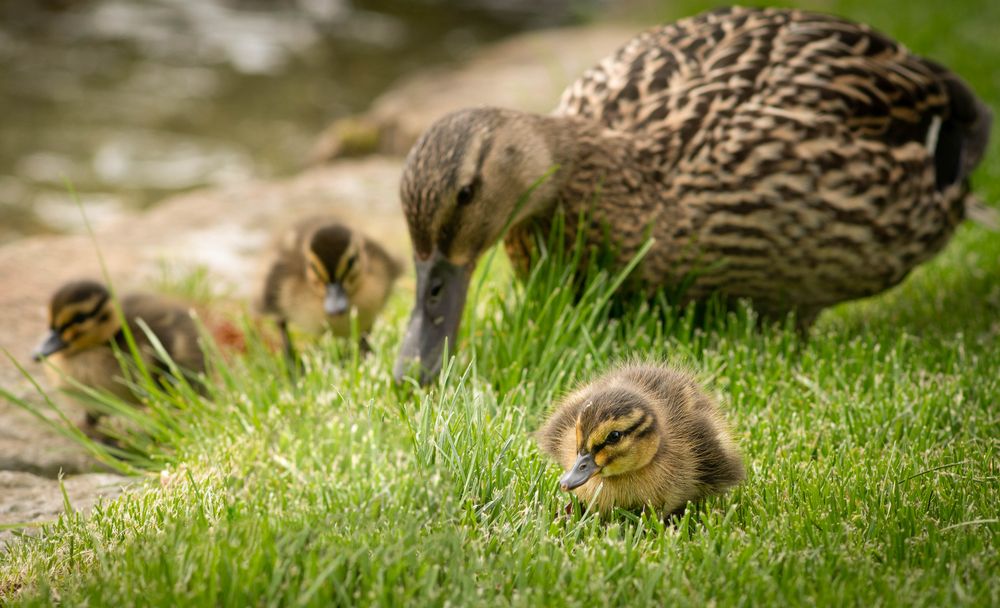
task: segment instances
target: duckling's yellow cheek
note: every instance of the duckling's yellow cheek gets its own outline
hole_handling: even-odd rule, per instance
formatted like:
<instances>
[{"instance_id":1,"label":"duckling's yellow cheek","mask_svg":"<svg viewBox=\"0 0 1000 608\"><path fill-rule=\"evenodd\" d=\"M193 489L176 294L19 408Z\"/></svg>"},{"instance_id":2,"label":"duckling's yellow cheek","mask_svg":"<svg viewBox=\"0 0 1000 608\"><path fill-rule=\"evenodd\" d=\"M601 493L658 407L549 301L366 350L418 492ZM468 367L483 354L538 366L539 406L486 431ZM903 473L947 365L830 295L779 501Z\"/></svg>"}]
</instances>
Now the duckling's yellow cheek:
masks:
<instances>
[{"instance_id":1,"label":"duckling's yellow cheek","mask_svg":"<svg viewBox=\"0 0 1000 608\"><path fill-rule=\"evenodd\" d=\"M603 449L594 456L594 460L597 465L603 469L609 463L611 459L609 454Z\"/></svg>"}]
</instances>

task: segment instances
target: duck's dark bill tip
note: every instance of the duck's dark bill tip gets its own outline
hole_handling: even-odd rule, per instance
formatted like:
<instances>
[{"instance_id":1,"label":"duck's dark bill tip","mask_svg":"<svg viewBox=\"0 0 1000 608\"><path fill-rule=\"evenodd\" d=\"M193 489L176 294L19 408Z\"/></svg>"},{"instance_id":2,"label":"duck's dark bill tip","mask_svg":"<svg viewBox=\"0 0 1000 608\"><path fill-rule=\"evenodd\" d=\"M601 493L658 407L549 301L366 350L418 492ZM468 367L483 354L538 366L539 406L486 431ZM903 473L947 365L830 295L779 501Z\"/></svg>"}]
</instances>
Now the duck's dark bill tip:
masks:
<instances>
[{"instance_id":1,"label":"duck's dark bill tip","mask_svg":"<svg viewBox=\"0 0 1000 608\"><path fill-rule=\"evenodd\" d=\"M393 372L393 376L394 380L397 385L402 385L408 380L416 380L421 386L425 386L429 384L439 375L441 367L440 364L428 367L423 366L419 357L413 359L405 360L401 357L396 361Z\"/></svg>"},{"instance_id":2,"label":"duck's dark bill tip","mask_svg":"<svg viewBox=\"0 0 1000 608\"><path fill-rule=\"evenodd\" d=\"M417 281L416 299L407 328L406 334L394 368L394 378L398 384L409 376L415 377L422 386L435 380L440 373L445 346L454 344L462 314L471 274L471 267L455 265L436 252L429 259L415 262Z\"/></svg>"}]
</instances>

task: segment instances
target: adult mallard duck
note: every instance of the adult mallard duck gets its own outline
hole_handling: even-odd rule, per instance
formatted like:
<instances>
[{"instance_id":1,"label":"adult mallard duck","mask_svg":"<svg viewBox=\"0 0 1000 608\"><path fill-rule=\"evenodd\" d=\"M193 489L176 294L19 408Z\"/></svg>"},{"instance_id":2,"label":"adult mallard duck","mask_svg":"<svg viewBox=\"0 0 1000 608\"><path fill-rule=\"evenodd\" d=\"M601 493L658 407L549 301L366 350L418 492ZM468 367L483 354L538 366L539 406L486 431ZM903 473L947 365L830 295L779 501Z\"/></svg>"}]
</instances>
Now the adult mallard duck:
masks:
<instances>
[{"instance_id":1,"label":"adult mallard duck","mask_svg":"<svg viewBox=\"0 0 1000 608\"><path fill-rule=\"evenodd\" d=\"M310 333L318 333L327 328L335 335L345 337L351 336L351 308L356 310L362 346L366 346L365 337L389 296L394 282L401 272L400 264L376 242L358 231L332 219L310 218L300 222L287 233L265 279L262 300L262 310L278 319L286 355L294 361L294 350L288 328L289 322Z\"/></svg>"},{"instance_id":2,"label":"adult mallard duck","mask_svg":"<svg viewBox=\"0 0 1000 608\"><path fill-rule=\"evenodd\" d=\"M535 228L547 229L558 207L566 211L568 235L582 228L592 244L610 242L622 267L651 236L656 241L633 275L641 289L685 285L687 301L713 294L749 298L763 315L776 316L794 311L805 328L825 306L876 293L894 285L945 244L970 205L968 177L985 152L992 113L958 76L864 25L825 15L786 9L725 8L642 33L571 85L552 115L543 116L495 108L469 109L446 116L430 127L409 153L401 181L401 197L415 252L417 298L395 371L398 378L418 359L423 382L437 375L444 340L454 341L471 273L480 254L504 235L507 252L518 269L528 268ZM584 211L589 224L575 225Z\"/></svg>"},{"instance_id":3,"label":"adult mallard duck","mask_svg":"<svg viewBox=\"0 0 1000 608\"><path fill-rule=\"evenodd\" d=\"M58 289L51 299L49 309L50 332L34 351L35 361L47 360L51 365L45 368L55 387L72 392L76 388L74 382L111 393L126 401L134 402L138 400L124 380L120 363L114 352L115 346L128 356L129 348L123 329L123 320L128 325L144 363L156 379L165 380L170 374L170 365L159 357L148 335L137 322L143 321L179 370L192 376L188 380L197 381L195 375L204 371L205 363L197 328L188 310L178 303L159 295L139 293L127 294L121 298L121 315L115 306L110 293L104 285L90 280L80 280L67 283ZM88 423L95 423L99 413L90 411L87 416Z\"/></svg>"},{"instance_id":4,"label":"adult mallard duck","mask_svg":"<svg viewBox=\"0 0 1000 608\"><path fill-rule=\"evenodd\" d=\"M746 478L742 459L719 407L688 374L666 367L648 364L632 364L613 371L585 385L563 400L537 434L540 447L566 470L560 481L562 490L574 492L585 505L593 500L597 509L605 514L614 508L637 509L649 506L668 514L683 510L688 502L722 492Z\"/></svg>"}]
</instances>

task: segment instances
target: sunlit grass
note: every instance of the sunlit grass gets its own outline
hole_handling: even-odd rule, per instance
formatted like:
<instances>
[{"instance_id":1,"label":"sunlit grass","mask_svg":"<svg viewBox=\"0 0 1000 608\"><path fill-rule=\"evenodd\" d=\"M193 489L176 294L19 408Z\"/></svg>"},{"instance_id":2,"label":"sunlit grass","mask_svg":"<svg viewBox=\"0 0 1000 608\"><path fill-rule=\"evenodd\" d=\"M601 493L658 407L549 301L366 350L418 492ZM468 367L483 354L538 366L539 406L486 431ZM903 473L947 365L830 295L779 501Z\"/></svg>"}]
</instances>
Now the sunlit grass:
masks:
<instances>
[{"instance_id":1,"label":"sunlit grass","mask_svg":"<svg viewBox=\"0 0 1000 608\"><path fill-rule=\"evenodd\" d=\"M709 330L651 307L609 319L603 291L616 277L594 271L587 298L566 297L565 259L542 263L522 288L512 284L503 263L488 270L459 351L440 387L425 391L392 387L389 372L408 302L397 296L372 340L374 355L360 359L349 344L326 339L310 352L295 381L268 347L251 340L246 357L215 365L207 397L148 387L153 419L132 448L148 456L145 466L163 471L88 517L66 516L35 540L16 544L6 558L0 586L30 585L18 598L30 606L59 597L66 603L182 605L411 603L591 603L595 596L608 604L802 601L915 604L994 603L997 598L998 418L1000 352L996 347L998 244L987 232L970 227L942 257L880 301L842 307L826 316L806 343L789 327L755 327L753 315L742 311L711 320ZM556 491L557 470L542 459L529 435L554 400L577 380L636 353L690 365L711 381L730 411L750 469L748 483L729 495L709 500L675 525L622 513L608 524L587 516L562 516L567 499ZM960 308L969 331L928 321ZM971 243L983 249L971 261L966 249Z\"/></svg>"}]
</instances>

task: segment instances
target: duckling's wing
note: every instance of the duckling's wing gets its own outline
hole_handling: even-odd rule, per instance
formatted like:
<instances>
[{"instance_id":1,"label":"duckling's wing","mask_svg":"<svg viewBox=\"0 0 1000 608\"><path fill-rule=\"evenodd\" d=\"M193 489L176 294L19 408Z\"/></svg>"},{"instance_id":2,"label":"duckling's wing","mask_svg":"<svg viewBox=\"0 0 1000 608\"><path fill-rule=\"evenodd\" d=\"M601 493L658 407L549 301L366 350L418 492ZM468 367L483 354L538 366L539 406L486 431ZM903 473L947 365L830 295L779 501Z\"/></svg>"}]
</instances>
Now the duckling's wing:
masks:
<instances>
[{"instance_id":1,"label":"duckling's wing","mask_svg":"<svg viewBox=\"0 0 1000 608\"><path fill-rule=\"evenodd\" d=\"M743 122L748 137L759 137L761 116L805 127L847 128L857 136L877 140L895 148L910 142L925 143L935 158L939 189L964 178L981 159L989 133L991 113L961 79L935 63L914 55L902 46L871 28L830 16L794 10L731 7L710 12L641 34L567 88L555 114L587 116L615 130L640 132L654 141L651 152L661 151L666 162L700 147L694 139L722 124Z\"/></svg>"},{"instance_id":2,"label":"duckling's wing","mask_svg":"<svg viewBox=\"0 0 1000 608\"><path fill-rule=\"evenodd\" d=\"M404 268L402 263L386 250L377 242L366 236L364 242L365 249L370 259L375 260L378 264L384 268L389 280L393 281L399 277L402 273Z\"/></svg>"},{"instance_id":3,"label":"duckling's wing","mask_svg":"<svg viewBox=\"0 0 1000 608\"><path fill-rule=\"evenodd\" d=\"M197 327L188 309L178 303L150 294L134 294L122 299L123 312L139 348L148 358L148 363L161 373L165 373L168 369L167 365L156 357L147 335L137 323L141 319L158 339L169 356L179 368L197 373L205 370L204 355L200 345Z\"/></svg>"},{"instance_id":4,"label":"duckling's wing","mask_svg":"<svg viewBox=\"0 0 1000 608\"><path fill-rule=\"evenodd\" d=\"M693 421L688 438L691 446L695 462L696 480L714 491L719 491L742 482L746 476L745 468L739 451L725 427L721 417L703 415Z\"/></svg>"},{"instance_id":5,"label":"duckling's wing","mask_svg":"<svg viewBox=\"0 0 1000 608\"><path fill-rule=\"evenodd\" d=\"M277 316L281 318L285 316L281 299L284 286L290 281L298 281L305 273L305 262L299 255L286 251L279 254L269 269L265 279L260 302L261 312Z\"/></svg>"}]
</instances>

